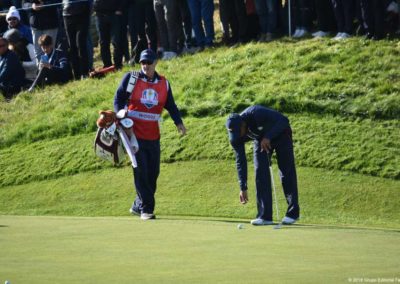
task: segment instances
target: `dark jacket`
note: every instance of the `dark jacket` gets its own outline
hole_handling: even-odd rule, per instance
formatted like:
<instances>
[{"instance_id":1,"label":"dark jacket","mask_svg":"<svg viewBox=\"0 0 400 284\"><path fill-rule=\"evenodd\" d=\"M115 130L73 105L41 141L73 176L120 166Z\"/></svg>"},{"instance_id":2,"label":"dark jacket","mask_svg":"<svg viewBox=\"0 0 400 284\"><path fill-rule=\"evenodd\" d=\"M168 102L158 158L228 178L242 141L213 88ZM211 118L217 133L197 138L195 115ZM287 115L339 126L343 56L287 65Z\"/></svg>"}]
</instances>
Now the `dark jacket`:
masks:
<instances>
[{"instance_id":1,"label":"dark jacket","mask_svg":"<svg viewBox=\"0 0 400 284\"><path fill-rule=\"evenodd\" d=\"M63 16L76 16L84 14L85 15L89 14L92 1L90 0L85 1L79 0L63 0Z\"/></svg>"},{"instance_id":2,"label":"dark jacket","mask_svg":"<svg viewBox=\"0 0 400 284\"><path fill-rule=\"evenodd\" d=\"M58 14L57 9L58 5L53 5L55 6L45 7L37 11L32 9L30 12L30 17L29 21L32 28L40 30L53 29L58 28L59 24ZM43 5L48 5L60 3L61 5L61 0L42 0ZM35 3L37 4L41 2L38 0L30 0L31 3Z\"/></svg>"},{"instance_id":3,"label":"dark jacket","mask_svg":"<svg viewBox=\"0 0 400 284\"><path fill-rule=\"evenodd\" d=\"M0 58L0 84L3 86L17 88L21 88L24 84L25 72L23 67L16 54L8 49Z\"/></svg>"},{"instance_id":4,"label":"dark jacket","mask_svg":"<svg viewBox=\"0 0 400 284\"><path fill-rule=\"evenodd\" d=\"M121 7L122 1L123 0L116 0L112 1L108 0L94 0L93 6L93 10L97 13L113 13L118 10L122 11L122 5Z\"/></svg>"}]
</instances>

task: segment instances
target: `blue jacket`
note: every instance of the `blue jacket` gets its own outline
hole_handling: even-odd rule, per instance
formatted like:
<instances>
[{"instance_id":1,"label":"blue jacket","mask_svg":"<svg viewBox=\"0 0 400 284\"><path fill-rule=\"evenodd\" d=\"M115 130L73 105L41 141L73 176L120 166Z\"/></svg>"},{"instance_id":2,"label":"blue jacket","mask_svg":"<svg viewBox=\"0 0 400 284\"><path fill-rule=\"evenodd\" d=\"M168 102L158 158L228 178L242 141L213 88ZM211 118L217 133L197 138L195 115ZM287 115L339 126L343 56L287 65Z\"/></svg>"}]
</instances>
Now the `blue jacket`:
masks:
<instances>
[{"instance_id":1,"label":"blue jacket","mask_svg":"<svg viewBox=\"0 0 400 284\"><path fill-rule=\"evenodd\" d=\"M25 77L25 71L23 67L16 54L9 50L0 57L0 84L7 87L19 88L23 86Z\"/></svg>"},{"instance_id":2,"label":"blue jacket","mask_svg":"<svg viewBox=\"0 0 400 284\"><path fill-rule=\"evenodd\" d=\"M52 72L56 77L58 82L60 83L64 83L71 79L70 76L71 72L69 63L66 54L61 50L57 49L53 49L52 54L49 55L49 62L52 66L51 70L48 72Z\"/></svg>"},{"instance_id":3,"label":"blue jacket","mask_svg":"<svg viewBox=\"0 0 400 284\"><path fill-rule=\"evenodd\" d=\"M246 137L239 143L232 146L235 152L237 171L238 169L239 182L241 190L247 190L247 162L244 143L248 141L253 140L261 141L264 137L268 139L273 143L275 139L285 132L290 126L288 118L276 111L259 105L251 106L245 109L240 115L242 119L247 125L247 130Z\"/></svg>"},{"instance_id":4,"label":"blue jacket","mask_svg":"<svg viewBox=\"0 0 400 284\"><path fill-rule=\"evenodd\" d=\"M26 39L29 43L33 44L33 40L31 28L28 26L21 23L19 23L18 26L15 27L20 33L22 37ZM11 29L10 25L9 27L8 25L8 29Z\"/></svg>"},{"instance_id":5,"label":"blue jacket","mask_svg":"<svg viewBox=\"0 0 400 284\"><path fill-rule=\"evenodd\" d=\"M115 113L127 106L128 101L130 94L126 92L127 86L132 73L128 72L124 76L115 94L114 99L114 107ZM168 90L167 99L166 103L164 107L169 113L172 119L176 125L182 123L181 116L179 110L176 105L173 97L171 88L169 86ZM140 70L139 78L143 78L145 77L144 73ZM155 73L155 79L159 78L159 74Z\"/></svg>"}]
</instances>

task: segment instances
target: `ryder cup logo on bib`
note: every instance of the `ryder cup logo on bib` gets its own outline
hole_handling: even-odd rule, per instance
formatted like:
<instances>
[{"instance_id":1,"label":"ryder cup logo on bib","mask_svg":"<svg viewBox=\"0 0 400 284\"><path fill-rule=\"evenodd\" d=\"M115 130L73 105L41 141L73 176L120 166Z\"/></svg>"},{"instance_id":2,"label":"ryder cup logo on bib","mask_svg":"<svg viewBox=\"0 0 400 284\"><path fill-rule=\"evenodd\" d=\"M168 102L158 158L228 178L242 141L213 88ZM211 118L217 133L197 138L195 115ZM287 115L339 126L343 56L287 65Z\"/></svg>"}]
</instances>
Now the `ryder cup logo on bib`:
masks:
<instances>
[{"instance_id":1,"label":"ryder cup logo on bib","mask_svg":"<svg viewBox=\"0 0 400 284\"><path fill-rule=\"evenodd\" d=\"M147 89L142 92L141 103L147 107L149 109L153 107L158 105L158 96L157 92L153 89Z\"/></svg>"}]
</instances>

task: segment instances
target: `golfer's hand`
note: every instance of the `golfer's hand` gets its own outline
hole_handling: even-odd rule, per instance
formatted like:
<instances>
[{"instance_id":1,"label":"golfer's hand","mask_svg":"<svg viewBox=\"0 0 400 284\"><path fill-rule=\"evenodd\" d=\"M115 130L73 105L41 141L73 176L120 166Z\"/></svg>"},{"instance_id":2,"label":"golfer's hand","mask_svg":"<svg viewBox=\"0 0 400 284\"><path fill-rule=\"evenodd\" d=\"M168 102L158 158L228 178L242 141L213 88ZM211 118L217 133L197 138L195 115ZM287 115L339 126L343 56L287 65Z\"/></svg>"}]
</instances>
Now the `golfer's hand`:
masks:
<instances>
[{"instance_id":1,"label":"golfer's hand","mask_svg":"<svg viewBox=\"0 0 400 284\"><path fill-rule=\"evenodd\" d=\"M240 191L239 198L240 196L240 203L245 204L248 202L248 197L247 190L243 191Z\"/></svg>"},{"instance_id":2,"label":"golfer's hand","mask_svg":"<svg viewBox=\"0 0 400 284\"><path fill-rule=\"evenodd\" d=\"M261 141L261 152L265 151L266 152L270 152L271 148L271 141L269 139L265 138L264 137Z\"/></svg>"},{"instance_id":3,"label":"golfer's hand","mask_svg":"<svg viewBox=\"0 0 400 284\"><path fill-rule=\"evenodd\" d=\"M187 130L186 129L183 123L182 123L180 124L179 124L176 126L178 130L178 132L180 132L182 136L186 135Z\"/></svg>"}]
</instances>

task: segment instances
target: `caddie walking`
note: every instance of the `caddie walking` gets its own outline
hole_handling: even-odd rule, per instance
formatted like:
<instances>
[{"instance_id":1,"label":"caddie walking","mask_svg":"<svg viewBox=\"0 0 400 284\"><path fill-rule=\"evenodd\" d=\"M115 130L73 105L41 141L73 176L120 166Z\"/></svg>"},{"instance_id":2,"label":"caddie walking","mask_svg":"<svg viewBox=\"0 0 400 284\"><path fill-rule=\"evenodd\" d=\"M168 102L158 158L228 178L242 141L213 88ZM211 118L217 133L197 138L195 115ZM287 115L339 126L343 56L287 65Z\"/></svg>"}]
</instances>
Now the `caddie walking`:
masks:
<instances>
[{"instance_id":1,"label":"caddie walking","mask_svg":"<svg viewBox=\"0 0 400 284\"><path fill-rule=\"evenodd\" d=\"M115 112L125 109L128 117L132 119L134 123L133 128L134 133L138 141L139 149L136 154L137 168L133 168L134 178L134 184L137 194L130 210L131 214L140 215L142 220L155 219L154 211L155 205L155 195L160 167L160 140L159 119L164 108L168 111L178 130L182 135L186 135L186 129L184 125L179 111L175 103L170 85L167 79L155 71L156 63L157 65L156 55L152 49L142 50L139 61L141 66L140 72L129 72L125 74L114 96L114 108Z\"/></svg>"},{"instance_id":2,"label":"caddie walking","mask_svg":"<svg viewBox=\"0 0 400 284\"><path fill-rule=\"evenodd\" d=\"M257 214L256 219L250 221L252 225L272 225L272 201L271 178L269 167L269 162L275 150L283 189L288 206L286 213L282 221L283 224L293 224L298 220L300 212L298 197L297 179L293 149L292 133L288 118L276 111L259 105L255 105L247 108L239 114L234 113L229 116L226 123L230 142L234 150L236 158L236 165L238 173L240 188L240 202L245 205L248 201L247 170L247 162L245 152L245 143L253 139L253 152L255 172L255 178L257 205Z\"/></svg>"}]
</instances>

